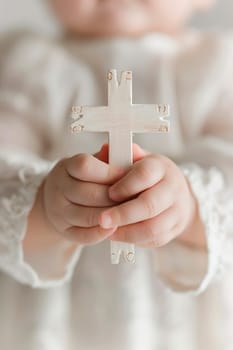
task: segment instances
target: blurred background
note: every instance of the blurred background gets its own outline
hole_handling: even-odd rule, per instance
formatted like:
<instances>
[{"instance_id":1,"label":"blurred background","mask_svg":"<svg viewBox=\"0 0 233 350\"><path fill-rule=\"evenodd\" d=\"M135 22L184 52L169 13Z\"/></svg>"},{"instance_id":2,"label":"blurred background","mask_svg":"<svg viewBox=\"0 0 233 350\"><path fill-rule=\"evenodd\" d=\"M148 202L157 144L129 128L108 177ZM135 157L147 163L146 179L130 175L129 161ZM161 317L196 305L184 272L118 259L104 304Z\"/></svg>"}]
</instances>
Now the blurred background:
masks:
<instances>
[{"instance_id":1,"label":"blurred background","mask_svg":"<svg viewBox=\"0 0 233 350\"><path fill-rule=\"evenodd\" d=\"M45 4L46 0L0 0L0 32L17 27L24 27L33 28L40 31L46 31L53 32L57 30L57 24L52 17L52 21ZM233 0L219 0L213 11L207 15L197 16L193 21L194 25L201 27L228 29L233 27Z\"/></svg>"}]
</instances>

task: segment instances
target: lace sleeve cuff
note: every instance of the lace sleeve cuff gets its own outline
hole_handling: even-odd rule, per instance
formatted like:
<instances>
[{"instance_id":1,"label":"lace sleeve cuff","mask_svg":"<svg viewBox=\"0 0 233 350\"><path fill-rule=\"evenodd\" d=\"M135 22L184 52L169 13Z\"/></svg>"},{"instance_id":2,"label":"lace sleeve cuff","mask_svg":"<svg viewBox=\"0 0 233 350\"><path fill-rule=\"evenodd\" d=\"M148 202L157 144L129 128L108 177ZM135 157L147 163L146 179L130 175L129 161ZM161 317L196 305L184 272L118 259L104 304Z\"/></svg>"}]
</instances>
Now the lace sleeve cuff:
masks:
<instances>
[{"instance_id":1,"label":"lace sleeve cuff","mask_svg":"<svg viewBox=\"0 0 233 350\"><path fill-rule=\"evenodd\" d=\"M222 220L222 210L217 200L218 194L223 188L224 184L222 176L219 171L213 168L205 171L196 165L189 164L182 166L183 173L189 180L190 184L199 204L199 211L206 229L207 252L194 249L177 242L173 242L164 247L159 249L156 255L156 262L158 273L163 281L176 291L183 291L198 294L204 291L216 275L218 275L222 265L221 260L226 233Z\"/></svg>"},{"instance_id":2,"label":"lace sleeve cuff","mask_svg":"<svg viewBox=\"0 0 233 350\"><path fill-rule=\"evenodd\" d=\"M25 235L27 224L27 217L33 205L37 190L46 175L54 165L50 162L47 162L28 154L18 154L4 151L4 154L0 152L0 247L0 268L5 272L22 283L28 284L34 287L51 287L62 283L70 278L74 266L79 256L80 251L76 249L71 250L70 247L63 245L55 248L53 252L43 252L39 260L31 259L32 263L25 260L22 244ZM46 276L42 277L39 273L40 269L36 269L35 266L41 266L50 256L50 262L52 258L55 266L59 256L66 255L68 250L70 254L66 267L62 266L62 270L58 273L58 269L48 268Z\"/></svg>"}]
</instances>

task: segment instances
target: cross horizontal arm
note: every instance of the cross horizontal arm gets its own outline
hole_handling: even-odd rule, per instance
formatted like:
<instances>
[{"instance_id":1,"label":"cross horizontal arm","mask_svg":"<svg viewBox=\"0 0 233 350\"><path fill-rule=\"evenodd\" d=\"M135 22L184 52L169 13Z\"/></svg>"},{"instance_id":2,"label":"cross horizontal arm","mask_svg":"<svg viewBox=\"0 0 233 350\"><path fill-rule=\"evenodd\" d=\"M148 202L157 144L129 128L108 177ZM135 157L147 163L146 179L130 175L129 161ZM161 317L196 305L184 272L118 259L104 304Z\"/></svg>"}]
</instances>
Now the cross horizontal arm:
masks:
<instances>
[{"instance_id":1,"label":"cross horizontal arm","mask_svg":"<svg viewBox=\"0 0 233 350\"><path fill-rule=\"evenodd\" d=\"M97 107L73 107L73 117L76 121L72 123L71 128L74 133L79 132L84 130L88 132L109 132L116 128L131 131L135 133L158 132L169 132L170 123L164 118L169 114L169 110L166 106L158 105L130 105L125 107L119 106L118 110L109 106Z\"/></svg>"},{"instance_id":2,"label":"cross horizontal arm","mask_svg":"<svg viewBox=\"0 0 233 350\"><path fill-rule=\"evenodd\" d=\"M76 133L84 130L87 132L107 132L110 130L111 122L108 111L109 107L105 106L101 106L99 107L73 107L73 112L72 117L76 120L72 123L71 128L72 132Z\"/></svg>"},{"instance_id":3,"label":"cross horizontal arm","mask_svg":"<svg viewBox=\"0 0 233 350\"><path fill-rule=\"evenodd\" d=\"M170 126L170 122L164 118L169 114L169 109L165 106L162 107L162 111L158 105L154 105L132 105L130 114L132 115L130 119L131 123L130 127L132 132L137 133L158 132L162 132L164 133L169 132Z\"/></svg>"}]
</instances>

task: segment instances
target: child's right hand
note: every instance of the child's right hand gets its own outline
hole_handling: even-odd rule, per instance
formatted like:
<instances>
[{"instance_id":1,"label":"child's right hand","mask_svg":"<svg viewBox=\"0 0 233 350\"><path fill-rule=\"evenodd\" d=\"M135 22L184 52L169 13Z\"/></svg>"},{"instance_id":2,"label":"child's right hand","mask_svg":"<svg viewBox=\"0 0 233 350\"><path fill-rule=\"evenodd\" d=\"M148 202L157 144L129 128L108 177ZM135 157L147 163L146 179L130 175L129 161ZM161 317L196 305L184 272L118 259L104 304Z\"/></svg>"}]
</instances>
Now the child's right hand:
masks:
<instances>
[{"instance_id":1,"label":"child's right hand","mask_svg":"<svg viewBox=\"0 0 233 350\"><path fill-rule=\"evenodd\" d=\"M91 155L85 154L81 154L71 158L62 160L54 167L45 180L41 190L42 192L41 198L44 214L47 221L52 229L61 234L67 239L76 242L81 245L85 245L94 244L103 241L114 233L117 228L105 229L101 228L98 223L99 214L105 208L116 204L108 197L108 188L119 179L123 176L124 172L121 168L103 162Z\"/></svg>"}]
</instances>

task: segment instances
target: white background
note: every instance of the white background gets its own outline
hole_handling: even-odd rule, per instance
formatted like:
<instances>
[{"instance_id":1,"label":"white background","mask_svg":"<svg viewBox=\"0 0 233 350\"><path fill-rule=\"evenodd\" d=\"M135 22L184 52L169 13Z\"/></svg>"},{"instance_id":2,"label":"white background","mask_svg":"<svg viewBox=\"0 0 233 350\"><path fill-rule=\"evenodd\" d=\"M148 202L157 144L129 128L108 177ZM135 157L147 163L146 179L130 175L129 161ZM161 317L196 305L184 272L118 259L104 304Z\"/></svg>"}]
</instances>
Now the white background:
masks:
<instances>
[{"instance_id":1,"label":"white background","mask_svg":"<svg viewBox=\"0 0 233 350\"><path fill-rule=\"evenodd\" d=\"M46 0L0 0L0 32L17 27L21 27L32 28L45 31L54 31L55 26L55 22L53 19L51 22L51 18L46 8ZM219 28L233 28L233 0L218 0L218 3L214 10L209 14L204 16L199 16L195 19L195 23L201 26Z\"/></svg>"}]
</instances>

